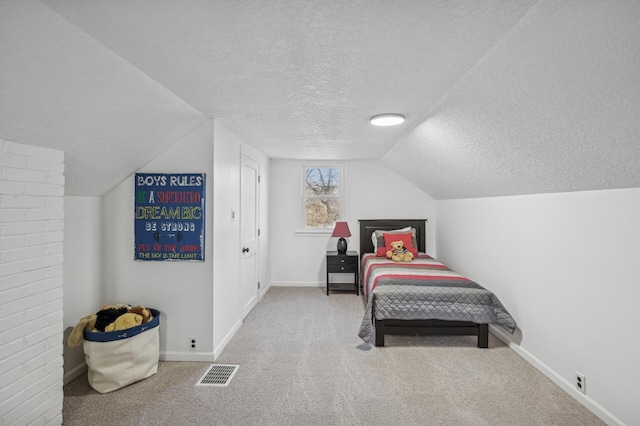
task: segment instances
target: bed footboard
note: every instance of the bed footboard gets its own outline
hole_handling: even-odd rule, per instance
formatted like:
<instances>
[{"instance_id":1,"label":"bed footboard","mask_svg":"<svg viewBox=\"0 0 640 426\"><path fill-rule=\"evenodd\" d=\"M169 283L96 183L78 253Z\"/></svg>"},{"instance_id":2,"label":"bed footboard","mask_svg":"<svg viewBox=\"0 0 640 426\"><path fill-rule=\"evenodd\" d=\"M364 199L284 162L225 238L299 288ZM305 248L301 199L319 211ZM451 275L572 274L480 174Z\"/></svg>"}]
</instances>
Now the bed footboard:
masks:
<instances>
[{"instance_id":1,"label":"bed footboard","mask_svg":"<svg viewBox=\"0 0 640 426\"><path fill-rule=\"evenodd\" d=\"M477 336L478 340L477 344L479 348L488 348L488 324L479 324L470 322L435 320L398 320L388 319L386 320L375 320L375 326L376 346L384 346L384 338L385 334L398 335L470 335Z\"/></svg>"}]
</instances>

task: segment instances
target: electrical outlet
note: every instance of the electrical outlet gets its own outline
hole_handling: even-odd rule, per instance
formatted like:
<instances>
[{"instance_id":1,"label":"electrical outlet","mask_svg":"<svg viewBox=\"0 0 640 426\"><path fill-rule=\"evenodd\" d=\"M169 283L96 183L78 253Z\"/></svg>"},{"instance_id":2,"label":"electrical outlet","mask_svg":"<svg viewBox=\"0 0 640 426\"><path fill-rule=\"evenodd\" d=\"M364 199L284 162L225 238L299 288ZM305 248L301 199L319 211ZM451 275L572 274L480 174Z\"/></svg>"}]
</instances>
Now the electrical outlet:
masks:
<instances>
[{"instance_id":1,"label":"electrical outlet","mask_svg":"<svg viewBox=\"0 0 640 426\"><path fill-rule=\"evenodd\" d=\"M191 350L197 350L197 337L193 336L192 335L189 339L189 346Z\"/></svg>"},{"instance_id":2,"label":"electrical outlet","mask_svg":"<svg viewBox=\"0 0 640 426\"><path fill-rule=\"evenodd\" d=\"M578 390L584 394L586 394L586 381L585 376L581 373L577 371L575 371L575 385Z\"/></svg>"}]
</instances>

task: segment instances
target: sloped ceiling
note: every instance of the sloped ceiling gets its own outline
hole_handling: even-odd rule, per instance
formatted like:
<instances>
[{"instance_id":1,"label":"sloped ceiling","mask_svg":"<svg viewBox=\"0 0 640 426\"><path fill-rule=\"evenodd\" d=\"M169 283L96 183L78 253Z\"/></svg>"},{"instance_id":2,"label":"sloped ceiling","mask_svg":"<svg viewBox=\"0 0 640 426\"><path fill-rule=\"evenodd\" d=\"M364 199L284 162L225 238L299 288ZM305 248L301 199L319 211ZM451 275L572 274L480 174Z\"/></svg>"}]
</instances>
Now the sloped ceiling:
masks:
<instances>
[{"instance_id":1,"label":"sloped ceiling","mask_svg":"<svg viewBox=\"0 0 640 426\"><path fill-rule=\"evenodd\" d=\"M304 159L379 159L435 198L471 197L640 186L639 99L639 3L635 1L598 2L521 0L447 1L299 1L91 0L0 1L0 138L66 150L67 195L100 195L211 117L270 157ZM381 112L401 112L408 117L404 125L393 128L373 128L367 118Z\"/></svg>"},{"instance_id":2,"label":"sloped ceiling","mask_svg":"<svg viewBox=\"0 0 640 426\"><path fill-rule=\"evenodd\" d=\"M540 1L462 78L420 118L384 157L383 161L393 168L404 171L405 176L436 199L476 197L636 187L640 187L640 1L604 1Z\"/></svg>"},{"instance_id":3,"label":"sloped ceiling","mask_svg":"<svg viewBox=\"0 0 640 426\"><path fill-rule=\"evenodd\" d=\"M27 0L23 1L0 1L0 139L65 150L65 190L68 195L101 195L137 169L154 158L206 119L204 115L154 80L41 3Z\"/></svg>"}]
</instances>

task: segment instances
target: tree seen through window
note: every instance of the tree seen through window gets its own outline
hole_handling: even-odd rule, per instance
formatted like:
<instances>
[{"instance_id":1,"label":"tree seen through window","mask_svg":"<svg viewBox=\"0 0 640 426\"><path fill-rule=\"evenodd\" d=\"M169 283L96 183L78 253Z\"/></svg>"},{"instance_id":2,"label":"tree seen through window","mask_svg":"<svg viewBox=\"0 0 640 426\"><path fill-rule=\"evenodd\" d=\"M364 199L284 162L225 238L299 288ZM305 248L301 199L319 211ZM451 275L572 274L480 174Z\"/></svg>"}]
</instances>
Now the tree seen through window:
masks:
<instances>
[{"instance_id":1,"label":"tree seen through window","mask_svg":"<svg viewBox=\"0 0 640 426\"><path fill-rule=\"evenodd\" d=\"M332 228L340 218L340 167L305 167L304 171L305 177L304 202L306 227L311 228Z\"/></svg>"}]
</instances>

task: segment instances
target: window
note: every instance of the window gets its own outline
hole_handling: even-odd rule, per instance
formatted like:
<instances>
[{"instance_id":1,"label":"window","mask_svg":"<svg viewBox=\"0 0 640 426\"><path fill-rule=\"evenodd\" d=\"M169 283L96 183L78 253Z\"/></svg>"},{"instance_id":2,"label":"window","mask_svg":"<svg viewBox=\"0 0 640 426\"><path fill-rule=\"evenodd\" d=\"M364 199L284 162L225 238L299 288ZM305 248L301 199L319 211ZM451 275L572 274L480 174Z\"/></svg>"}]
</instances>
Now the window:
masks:
<instances>
[{"instance_id":1,"label":"window","mask_svg":"<svg viewBox=\"0 0 640 426\"><path fill-rule=\"evenodd\" d=\"M335 224L342 216L342 167L334 165L316 167L304 166L304 184L303 209L305 217L305 228L310 229L314 229L333 228Z\"/></svg>"}]
</instances>

